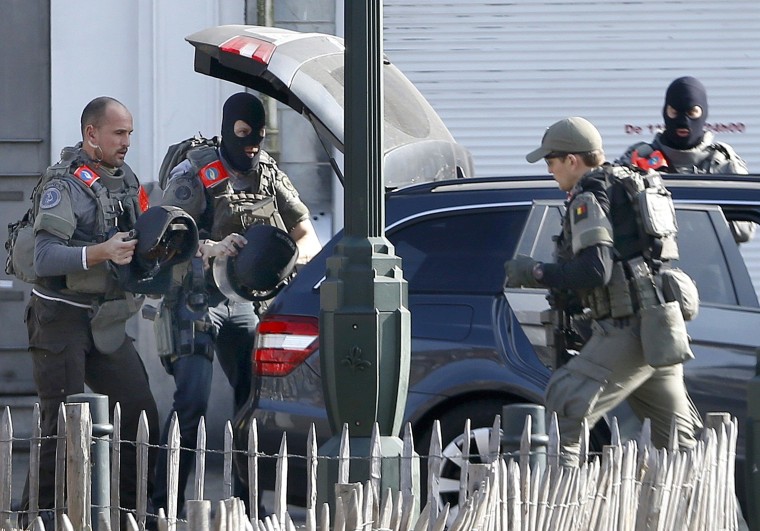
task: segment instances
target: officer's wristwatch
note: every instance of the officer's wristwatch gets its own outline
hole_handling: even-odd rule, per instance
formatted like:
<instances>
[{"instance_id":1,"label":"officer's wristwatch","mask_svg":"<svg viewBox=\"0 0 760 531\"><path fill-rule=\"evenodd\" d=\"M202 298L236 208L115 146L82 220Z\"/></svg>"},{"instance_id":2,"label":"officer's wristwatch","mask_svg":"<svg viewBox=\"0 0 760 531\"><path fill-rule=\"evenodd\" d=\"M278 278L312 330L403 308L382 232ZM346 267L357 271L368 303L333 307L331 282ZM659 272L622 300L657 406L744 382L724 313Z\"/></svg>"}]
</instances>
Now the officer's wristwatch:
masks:
<instances>
[{"instance_id":1,"label":"officer's wristwatch","mask_svg":"<svg viewBox=\"0 0 760 531\"><path fill-rule=\"evenodd\" d=\"M537 262L533 267L532 271L532 275L534 279L540 282L543 278L544 274L543 267L543 263L539 262Z\"/></svg>"}]
</instances>

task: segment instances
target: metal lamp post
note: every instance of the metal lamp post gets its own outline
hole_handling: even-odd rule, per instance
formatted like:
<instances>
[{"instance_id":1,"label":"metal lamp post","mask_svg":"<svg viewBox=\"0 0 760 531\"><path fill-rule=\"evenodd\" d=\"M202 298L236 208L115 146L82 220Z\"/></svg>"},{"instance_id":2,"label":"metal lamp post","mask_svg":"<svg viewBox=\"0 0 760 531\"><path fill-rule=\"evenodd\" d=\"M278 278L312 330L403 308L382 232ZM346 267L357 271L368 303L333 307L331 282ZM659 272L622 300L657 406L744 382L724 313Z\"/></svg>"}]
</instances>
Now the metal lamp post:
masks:
<instances>
[{"instance_id":1,"label":"metal lamp post","mask_svg":"<svg viewBox=\"0 0 760 531\"><path fill-rule=\"evenodd\" d=\"M399 438L407 396L410 353L410 314L407 308L407 284L402 275L401 259L395 255L393 246L385 237L383 147L382 0L352 0L345 2L345 112L344 116L345 158L345 214L344 235L327 264L326 280L321 284L320 340L321 370L326 407L333 436L319 451L320 455L337 456L340 445L340 434L344 424L349 427L351 457L370 457L369 439L376 422L379 427L382 462L382 491L389 487L398 491L399 468L402 443ZM331 501L338 467L334 460L321 460L319 498ZM350 482L369 480L369 459L351 460Z\"/></svg>"}]
</instances>

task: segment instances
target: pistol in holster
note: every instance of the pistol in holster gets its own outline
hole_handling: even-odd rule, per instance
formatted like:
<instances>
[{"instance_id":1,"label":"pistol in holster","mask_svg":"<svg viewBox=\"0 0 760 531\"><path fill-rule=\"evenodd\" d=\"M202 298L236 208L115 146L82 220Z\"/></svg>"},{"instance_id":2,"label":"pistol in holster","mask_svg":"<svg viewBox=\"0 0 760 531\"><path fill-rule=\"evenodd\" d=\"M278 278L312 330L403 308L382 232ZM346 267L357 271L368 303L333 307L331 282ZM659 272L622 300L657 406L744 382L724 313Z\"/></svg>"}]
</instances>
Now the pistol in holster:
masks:
<instances>
[{"instance_id":1,"label":"pistol in holster","mask_svg":"<svg viewBox=\"0 0 760 531\"><path fill-rule=\"evenodd\" d=\"M572 316L565 309L567 302L566 297L562 294L555 292L550 295L551 308L541 312L540 318L546 332L546 342L552 353L551 367L554 371L565 364L576 355L586 342L583 336L576 330Z\"/></svg>"},{"instance_id":2,"label":"pistol in holster","mask_svg":"<svg viewBox=\"0 0 760 531\"><path fill-rule=\"evenodd\" d=\"M164 367L169 374L173 373L173 363L180 357L192 355L202 355L213 361L213 350L216 333L208 314L208 304L203 277L202 264L199 259L193 258L190 262L199 261L200 271L192 265L181 285L174 286L164 297L158 307L144 306L143 316L153 321L157 352ZM196 280L192 277L200 275Z\"/></svg>"}]
</instances>

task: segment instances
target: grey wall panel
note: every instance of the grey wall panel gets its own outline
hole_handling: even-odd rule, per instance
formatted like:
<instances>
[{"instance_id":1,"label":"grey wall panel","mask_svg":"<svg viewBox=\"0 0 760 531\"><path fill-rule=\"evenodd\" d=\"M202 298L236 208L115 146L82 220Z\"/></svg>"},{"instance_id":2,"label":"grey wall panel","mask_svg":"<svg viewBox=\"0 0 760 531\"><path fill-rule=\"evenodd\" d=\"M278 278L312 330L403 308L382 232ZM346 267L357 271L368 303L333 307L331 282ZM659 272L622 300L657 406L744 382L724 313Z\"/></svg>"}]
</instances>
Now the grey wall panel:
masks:
<instances>
[{"instance_id":1,"label":"grey wall panel","mask_svg":"<svg viewBox=\"0 0 760 531\"><path fill-rule=\"evenodd\" d=\"M50 54L49 50L50 16L49 0L0 0L0 37L2 44L0 50L0 144L0 241L5 241L7 224L21 217L28 207L30 194L39 177L49 163L50 113ZM3 268L0 272L0 321L3 325L0 335L0 386L4 394L35 394L30 360L26 350L28 341L23 316L31 286L6 275ZM4 265L6 256L3 248L1 261Z\"/></svg>"}]
</instances>

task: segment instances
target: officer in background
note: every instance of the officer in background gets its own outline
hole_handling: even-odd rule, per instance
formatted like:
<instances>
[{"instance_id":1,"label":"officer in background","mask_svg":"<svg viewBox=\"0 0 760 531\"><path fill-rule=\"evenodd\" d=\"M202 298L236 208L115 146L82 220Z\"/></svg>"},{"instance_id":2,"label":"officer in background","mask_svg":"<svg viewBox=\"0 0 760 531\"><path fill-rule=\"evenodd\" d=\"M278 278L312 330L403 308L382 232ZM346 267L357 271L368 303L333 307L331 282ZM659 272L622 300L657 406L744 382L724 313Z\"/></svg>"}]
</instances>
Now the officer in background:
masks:
<instances>
[{"instance_id":1,"label":"officer in background","mask_svg":"<svg viewBox=\"0 0 760 531\"><path fill-rule=\"evenodd\" d=\"M651 143L639 142L630 146L616 163L638 166L644 169L653 169L663 173L682 173L715 174L723 173L748 174L748 169L744 161L729 144L715 140L713 132L705 130L708 111L706 89L698 79L690 76L676 78L667 89L662 113L665 126L664 130L656 134ZM755 230L754 222L732 221L730 227L737 243L743 243L750 240Z\"/></svg>"},{"instance_id":2,"label":"officer in background","mask_svg":"<svg viewBox=\"0 0 760 531\"><path fill-rule=\"evenodd\" d=\"M59 407L68 395L85 392L85 383L93 392L107 395L111 412L116 403L120 403L122 439L136 442L140 413L146 412L152 444L158 441L158 413L145 368L125 328L126 320L138 310L143 299L121 290L112 267L131 263L137 242L129 233L141 212L147 208L147 196L142 192L137 178L125 161L133 128L132 116L124 105L111 97L98 97L86 105L81 116L82 143L62 150L61 171L48 182L42 194L35 222L34 262L37 279L32 290L25 317L35 380L40 403L42 443L40 460L39 507L50 510L54 507L56 439L57 429ZM121 506L133 511L136 506L136 452L133 444L124 444L121 453ZM28 484L23 497L24 506L28 508ZM149 462L154 463L155 451L149 451ZM152 469L148 478L149 492L152 488Z\"/></svg>"},{"instance_id":3,"label":"officer in background","mask_svg":"<svg viewBox=\"0 0 760 531\"><path fill-rule=\"evenodd\" d=\"M200 251L202 262L196 260L182 280L183 289L175 299L175 326L190 327L176 336L185 344L175 345L172 353L161 360L174 377L176 386L173 407L162 434L162 447L166 442L172 412L177 412L182 448L195 448L199 419L206 414L211 385L213 352L216 351L221 366L234 391L234 407L237 412L248 398L251 386L251 360L255 331L262 308L259 304L229 300L205 280L210 260L217 257L235 257L247 242L243 235L248 227L261 223L277 226L289 234L298 246L299 263L305 263L321 249L309 212L287 175L278 168L273 158L260 147L265 136L265 112L262 102L252 94L242 92L231 95L223 105L220 147L200 146L189 151L186 159L172 170L163 198L163 204L181 207L196 220L201 238ZM166 507L166 472L167 452L161 448L158 460L154 507ZM178 511L183 507L186 483L193 464L193 453L182 451L180 457ZM203 301L203 293L207 294L207 301Z\"/></svg>"},{"instance_id":4,"label":"officer in background","mask_svg":"<svg viewBox=\"0 0 760 531\"><path fill-rule=\"evenodd\" d=\"M640 334L640 309L648 306L644 299L652 294L629 289L634 271L644 272L645 285L652 286L661 268L668 265L664 251L661 256L653 249L644 249L636 215L631 200L616 178L633 177L633 170L605 163L601 136L595 127L584 118L572 117L557 122L547 129L540 146L525 157L531 164L543 158L562 191L569 192L562 232L556 240L555 263L540 263L527 256L518 256L505 264L508 287L543 287L572 295L561 299L579 301L577 308L563 308L571 312L583 311L591 315L591 337L576 355L554 372L546 390L547 412L556 412L559 423L563 463L570 466L578 464L579 438L583 419L592 427L605 414L626 398L640 419L651 418L653 443L663 448L669 440L671 421L675 421L679 442L683 449L695 445L695 433L701 426L701 420L690 399L684 384L682 364L654 368L645 361Z\"/></svg>"}]
</instances>

